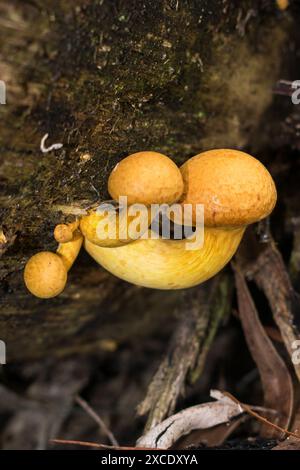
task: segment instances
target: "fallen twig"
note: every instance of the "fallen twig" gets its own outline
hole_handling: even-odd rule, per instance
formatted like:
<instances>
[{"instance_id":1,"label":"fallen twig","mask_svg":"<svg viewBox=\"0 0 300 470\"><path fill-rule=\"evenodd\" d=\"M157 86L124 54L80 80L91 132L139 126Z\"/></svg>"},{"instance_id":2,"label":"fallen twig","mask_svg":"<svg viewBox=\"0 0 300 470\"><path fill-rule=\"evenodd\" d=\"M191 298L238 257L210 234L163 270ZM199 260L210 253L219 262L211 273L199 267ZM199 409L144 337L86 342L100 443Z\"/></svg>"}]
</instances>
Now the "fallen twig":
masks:
<instances>
[{"instance_id":1,"label":"fallen twig","mask_svg":"<svg viewBox=\"0 0 300 470\"><path fill-rule=\"evenodd\" d=\"M271 422L266 418L260 415L256 412L248 405L242 403L236 398L231 394L228 392L223 392L225 396L226 396L232 400L238 405L242 408L241 409L258 420L284 434L295 437L295 438L300 439L300 435L279 426L274 423Z\"/></svg>"},{"instance_id":2,"label":"fallen twig","mask_svg":"<svg viewBox=\"0 0 300 470\"><path fill-rule=\"evenodd\" d=\"M79 396L76 396L75 400L87 413L99 426L100 430L105 434L113 446L118 446L119 444L113 434L106 425L105 423L102 419L92 408L86 401Z\"/></svg>"},{"instance_id":3,"label":"fallen twig","mask_svg":"<svg viewBox=\"0 0 300 470\"><path fill-rule=\"evenodd\" d=\"M164 450L158 448L152 449L141 447L116 446L97 443L85 441L73 440L55 439L53 439L49 442L56 444L71 445L75 445L89 447L104 449L119 450Z\"/></svg>"}]
</instances>

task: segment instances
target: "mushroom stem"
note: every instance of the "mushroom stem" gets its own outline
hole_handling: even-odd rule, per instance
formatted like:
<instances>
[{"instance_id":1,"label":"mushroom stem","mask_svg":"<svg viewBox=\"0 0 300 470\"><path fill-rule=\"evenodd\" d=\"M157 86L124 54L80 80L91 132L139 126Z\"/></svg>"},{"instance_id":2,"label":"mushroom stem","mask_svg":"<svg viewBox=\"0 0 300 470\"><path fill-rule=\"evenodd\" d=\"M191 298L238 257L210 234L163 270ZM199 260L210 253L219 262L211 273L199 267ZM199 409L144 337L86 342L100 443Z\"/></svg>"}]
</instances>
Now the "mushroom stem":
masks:
<instances>
[{"instance_id":1,"label":"mushroom stem","mask_svg":"<svg viewBox=\"0 0 300 470\"><path fill-rule=\"evenodd\" d=\"M78 255L82 245L83 239L83 237L81 233L77 230L73 233L73 237L71 241L64 243L60 243L57 249L56 253L60 256L67 271L69 271Z\"/></svg>"},{"instance_id":2,"label":"mushroom stem","mask_svg":"<svg viewBox=\"0 0 300 470\"><path fill-rule=\"evenodd\" d=\"M122 247L108 248L97 246L85 238L85 249L103 267L120 278L134 284L157 289L178 289L191 287L205 281L213 276L225 266L236 252L246 227L228 228L204 228L204 245L194 250L186 250L186 240L140 239Z\"/></svg>"}]
</instances>

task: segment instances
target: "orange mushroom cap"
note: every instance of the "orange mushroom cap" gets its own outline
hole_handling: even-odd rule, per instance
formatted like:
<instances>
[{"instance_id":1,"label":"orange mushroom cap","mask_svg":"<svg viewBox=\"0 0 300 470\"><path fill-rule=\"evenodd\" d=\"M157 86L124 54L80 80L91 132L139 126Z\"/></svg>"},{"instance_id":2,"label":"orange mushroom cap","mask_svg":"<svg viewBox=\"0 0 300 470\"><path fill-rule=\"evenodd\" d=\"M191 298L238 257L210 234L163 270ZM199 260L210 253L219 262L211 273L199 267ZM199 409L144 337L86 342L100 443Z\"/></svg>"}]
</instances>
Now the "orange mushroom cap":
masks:
<instances>
[{"instance_id":1,"label":"orange mushroom cap","mask_svg":"<svg viewBox=\"0 0 300 470\"><path fill-rule=\"evenodd\" d=\"M40 298L49 298L54 297L61 293L64 289L67 281L67 270L62 259L58 254L46 251L35 254L35 255L30 258L25 267L24 274L24 282L29 291L34 295Z\"/></svg>"},{"instance_id":2,"label":"orange mushroom cap","mask_svg":"<svg viewBox=\"0 0 300 470\"><path fill-rule=\"evenodd\" d=\"M152 203L162 204L165 203L170 204L175 202L181 197L183 190L183 182L180 170L172 160L166 156L157 152L145 151L133 154L127 157L117 164L111 173L108 182L108 191L112 198L116 200L121 196L127 196L127 201L129 205L137 203L148 205Z\"/></svg>"},{"instance_id":3,"label":"orange mushroom cap","mask_svg":"<svg viewBox=\"0 0 300 470\"><path fill-rule=\"evenodd\" d=\"M244 152L228 149L217 149L201 153L193 157L182 165L181 170L185 186L184 193L181 200L181 204L192 204L193 212L193 221L196 222L195 211L195 204L204 204L204 225L210 227L231 227L248 225L264 218L270 214L276 203L277 195L274 182L269 172L260 161Z\"/></svg>"}]
</instances>

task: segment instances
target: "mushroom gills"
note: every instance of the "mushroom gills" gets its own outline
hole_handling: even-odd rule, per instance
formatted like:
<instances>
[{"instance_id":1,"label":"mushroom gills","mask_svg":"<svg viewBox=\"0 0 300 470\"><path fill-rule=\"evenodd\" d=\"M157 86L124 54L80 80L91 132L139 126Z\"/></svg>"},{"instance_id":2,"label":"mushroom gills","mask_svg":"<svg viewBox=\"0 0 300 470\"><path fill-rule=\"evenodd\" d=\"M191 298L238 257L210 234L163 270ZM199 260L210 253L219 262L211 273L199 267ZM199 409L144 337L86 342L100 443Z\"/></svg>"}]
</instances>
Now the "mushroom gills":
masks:
<instances>
[{"instance_id":1,"label":"mushroom gills","mask_svg":"<svg viewBox=\"0 0 300 470\"><path fill-rule=\"evenodd\" d=\"M85 248L97 263L116 276L124 280L140 286L164 290L178 289L191 287L201 283L212 277L226 265L235 253L245 231L245 227L229 228L204 228L204 242L201 247L193 250L186 249L186 240L140 239L120 247L112 248L100 247L85 239Z\"/></svg>"}]
</instances>

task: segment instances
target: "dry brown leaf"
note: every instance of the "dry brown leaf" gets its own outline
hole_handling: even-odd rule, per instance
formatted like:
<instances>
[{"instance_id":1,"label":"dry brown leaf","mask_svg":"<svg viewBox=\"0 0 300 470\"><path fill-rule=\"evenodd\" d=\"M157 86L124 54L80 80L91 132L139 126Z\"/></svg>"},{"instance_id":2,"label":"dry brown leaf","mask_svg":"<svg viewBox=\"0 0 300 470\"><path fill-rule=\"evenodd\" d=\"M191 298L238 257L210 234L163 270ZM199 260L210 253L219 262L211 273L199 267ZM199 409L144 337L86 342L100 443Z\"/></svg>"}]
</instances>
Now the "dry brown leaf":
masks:
<instances>
[{"instance_id":1,"label":"dry brown leaf","mask_svg":"<svg viewBox=\"0 0 300 470\"><path fill-rule=\"evenodd\" d=\"M281 442L275 447L271 450L300 450L300 440L293 436L288 436L285 440ZM300 434L300 410L299 408L294 419L294 422L292 428L295 433Z\"/></svg>"},{"instance_id":2,"label":"dry brown leaf","mask_svg":"<svg viewBox=\"0 0 300 470\"><path fill-rule=\"evenodd\" d=\"M298 379L300 382L300 363L292 360L293 355L295 351L293 347L296 341L300 339L300 296L293 288L290 277L280 253L270 235L268 236L271 240L269 244L259 243L252 229L248 230L246 234L237 256L241 268L243 272L248 279L253 279L257 285L264 293L270 305L275 323L276 323L286 348L291 358Z\"/></svg>"},{"instance_id":3,"label":"dry brown leaf","mask_svg":"<svg viewBox=\"0 0 300 470\"><path fill-rule=\"evenodd\" d=\"M247 273L253 278L257 284L264 292L270 304L273 313L274 319L280 331L287 350L292 358L294 352L293 345L295 341L300 340L300 299L299 295L293 288L287 271L280 253L273 242L268 247L257 259L254 264ZM293 362L294 368L300 382L300 364Z\"/></svg>"},{"instance_id":4,"label":"dry brown leaf","mask_svg":"<svg viewBox=\"0 0 300 470\"><path fill-rule=\"evenodd\" d=\"M234 267L237 291L239 313L246 340L250 351L259 371L264 394L264 406L278 411L278 419L276 424L283 428L288 428L290 422L293 409L294 394L292 381L288 370L284 362L277 352L261 323L255 306L243 275L236 264ZM274 432L278 436L278 432L264 426L263 434L269 437L274 436Z\"/></svg>"},{"instance_id":5,"label":"dry brown leaf","mask_svg":"<svg viewBox=\"0 0 300 470\"><path fill-rule=\"evenodd\" d=\"M169 449L178 439L196 429L206 429L224 423L230 422L231 419L242 414L243 412L242 408L230 398L226 396L220 391L214 390L210 395L217 400L201 404L183 410L173 415L154 427L140 438L137 442L137 447Z\"/></svg>"},{"instance_id":6,"label":"dry brown leaf","mask_svg":"<svg viewBox=\"0 0 300 470\"><path fill-rule=\"evenodd\" d=\"M193 448L202 446L209 447L217 447L221 446L242 423L249 419L249 416L245 414L240 416L229 422L223 423L214 427L201 430L196 430L187 435L182 437L172 448L178 450L188 449L192 446Z\"/></svg>"}]
</instances>

